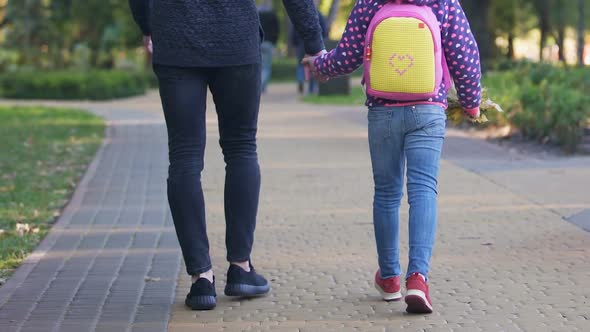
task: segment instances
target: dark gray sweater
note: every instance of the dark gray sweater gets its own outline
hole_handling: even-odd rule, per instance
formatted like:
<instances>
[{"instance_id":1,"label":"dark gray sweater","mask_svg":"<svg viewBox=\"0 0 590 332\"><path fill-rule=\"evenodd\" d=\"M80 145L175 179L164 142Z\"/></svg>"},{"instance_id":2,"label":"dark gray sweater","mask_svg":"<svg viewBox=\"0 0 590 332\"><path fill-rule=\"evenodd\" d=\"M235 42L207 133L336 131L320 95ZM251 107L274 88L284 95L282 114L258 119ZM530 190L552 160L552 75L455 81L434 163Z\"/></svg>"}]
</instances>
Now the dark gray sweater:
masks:
<instances>
[{"instance_id":1,"label":"dark gray sweater","mask_svg":"<svg viewBox=\"0 0 590 332\"><path fill-rule=\"evenodd\" d=\"M259 18L254 0L129 0L134 19L140 27L144 35L151 35L154 46L154 63L166 65L190 67L212 67L251 64L260 62L260 52L261 32ZM282 0L297 30L304 39L306 52L313 55L324 48L317 12L312 0Z\"/></svg>"}]
</instances>

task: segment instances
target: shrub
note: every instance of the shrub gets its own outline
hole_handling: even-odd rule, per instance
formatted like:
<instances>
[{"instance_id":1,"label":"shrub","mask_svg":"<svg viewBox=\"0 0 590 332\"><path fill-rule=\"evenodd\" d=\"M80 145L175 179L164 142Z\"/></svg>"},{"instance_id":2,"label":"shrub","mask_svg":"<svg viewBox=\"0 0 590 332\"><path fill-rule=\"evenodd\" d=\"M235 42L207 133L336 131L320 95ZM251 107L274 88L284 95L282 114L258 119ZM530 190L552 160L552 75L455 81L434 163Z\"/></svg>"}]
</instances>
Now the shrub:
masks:
<instances>
[{"instance_id":1,"label":"shrub","mask_svg":"<svg viewBox=\"0 0 590 332\"><path fill-rule=\"evenodd\" d=\"M549 136L551 128L551 112L547 94L548 90L529 83L521 89L520 96L520 100L522 104L522 109L516 112L512 118L513 122L520 130L523 135L533 139L541 140Z\"/></svg>"},{"instance_id":2,"label":"shrub","mask_svg":"<svg viewBox=\"0 0 590 332\"><path fill-rule=\"evenodd\" d=\"M126 97L144 94L148 86L147 76L143 72L95 70L87 72L63 71L27 72L18 72L4 73L0 75L0 96L5 98L20 99L44 99L67 100L77 99L84 100L102 100Z\"/></svg>"},{"instance_id":3,"label":"shrub","mask_svg":"<svg viewBox=\"0 0 590 332\"><path fill-rule=\"evenodd\" d=\"M155 89L159 87L159 84L158 79L153 70L149 69L144 72L145 78L149 87Z\"/></svg>"},{"instance_id":4,"label":"shrub","mask_svg":"<svg viewBox=\"0 0 590 332\"><path fill-rule=\"evenodd\" d=\"M3 72L8 70L12 70L17 67L19 56L18 52L12 50L0 49L0 72Z\"/></svg>"},{"instance_id":5,"label":"shrub","mask_svg":"<svg viewBox=\"0 0 590 332\"><path fill-rule=\"evenodd\" d=\"M531 66L536 64L529 60L526 59L522 60L502 59L495 62L493 67L489 69L491 69L495 71L512 71L519 70L526 67Z\"/></svg>"},{"instance_id":6,"label":"shrub","mask_svg":"<svg viewBox=\"0 0 590 332\"><path fill-rule=\"evenodd\" d=\"M543 140L550 140L561 145L569 152L574 152L583 136L583 130L590 116L590 99L586 96L590 86L590 68L566 68L545 63L534 63L522 62L514 64L510 70L492 72L484 75L484 84L493 100L502 106L506 112L502 114L490 114L490 124L495 125L511 124L519 129L523 135L532 139ZM506 69L510 66L505 64L501 69Z\"/></svg>"},{"instance_id":7,"label":"shrub","mask_svg":"<svg viewBox=\"0 0 590 332\"><path fill-rule=\"evenodd\" d=\"M590 98L582 92L577 90L573 90L567 86L559 85L554 86L549 86L549 92L552 97L551 101L552 115L552 121L553 129L552 134L557 142L565 148L569 152L574 152L581 141L583 136L585 126L590 115Z\"/></svg>"},{"instance_id":8,"label":"shrub","mask_svg":"<svg viewBox=\"0 0 590 332\"><path fill-rule=\"evenodd\" d=\"M523 88L521 94L522 110L514 115L513 120L515 124L525 136L535 139L542 140L549 139L564 147L566 151L571 152L575 151L583 136L583 130L587 120L590 116L590 99L584 92L574 89L570 85L544 82L540 85L529 84Z\"/></svg>"},{"instance_id":9,"label":"shrub","mask_svg":"<svg viewBox=\"0 0 590 332\"><path fill-rule=\"evenodd\" d=\"M488 112L487 116L490 121L489 125L504 126L510 124L510 115L520 108L520 90L521 86L517 83L517 76L516 72L510 71L508 72L492 72L485 75L484 76L483 86L488 90L488 95L498 104L504 109L504 113Z\"/></svg>"},{"instance_id":10,"label":"shrub","mask_svg":"<svg viewBox=\"0 0 590 332\"><path fill-rule=\"evenodd\" d=\"M296 81L296 73L298 62L297 58L291 58L281 57L273 56L272 75L271 80L276 82L287 81Z\"/></svg>"}]
</instances>

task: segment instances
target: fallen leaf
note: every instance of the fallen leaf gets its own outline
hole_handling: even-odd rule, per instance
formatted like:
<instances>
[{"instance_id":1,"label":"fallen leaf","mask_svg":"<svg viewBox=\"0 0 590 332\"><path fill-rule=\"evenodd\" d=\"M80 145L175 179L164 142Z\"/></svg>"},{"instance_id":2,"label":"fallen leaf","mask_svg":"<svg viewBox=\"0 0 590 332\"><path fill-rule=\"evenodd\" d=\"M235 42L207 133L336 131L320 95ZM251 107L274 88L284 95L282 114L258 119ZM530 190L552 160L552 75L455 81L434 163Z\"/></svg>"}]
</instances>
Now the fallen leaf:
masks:
<instances>
[{"instance_id":1,"label":"fallen leaf","mask_svg":"<svg viewBox=\"0 0 590 332\"><path fill-rule=\"evenodd\" d=\"M16 232L19 236L23 236L28 233L30 232L31 228L29 224L27 223L17 223L16 226Z\"/></svg>"},{"instance_id":2,"label":"fallen leaf","mask_svg":"<svg viewBox=\"0 0 590 332\"><path fill-rule=\"evenodd\" d=\"M0 192L10 192L14 191L16 187L14 186L16 185L7 185L9 186L4 186L0 187Z\"/></svg>"},{"instance_id":3,"label":"fallen leaf","mask_svg":"<svg viewBox=\"0 0 590 332\"><path fill-rule=\"evenodd\" d=\"M489 121L486 115L482 113L479 118L475 119L475 122L478 123L485 123Z\"/></svg>"},{"instance_id":4,"label":"fallen leaf","mask_svg":"<svg viewBox=\"0 0 590 332\"><path fill-rule=\"evenodd\" d=\"M146 276L145 278L145 282L157 282L161 280L162 279L158 277L154 277Z\"/></svg>"}]
</instances>

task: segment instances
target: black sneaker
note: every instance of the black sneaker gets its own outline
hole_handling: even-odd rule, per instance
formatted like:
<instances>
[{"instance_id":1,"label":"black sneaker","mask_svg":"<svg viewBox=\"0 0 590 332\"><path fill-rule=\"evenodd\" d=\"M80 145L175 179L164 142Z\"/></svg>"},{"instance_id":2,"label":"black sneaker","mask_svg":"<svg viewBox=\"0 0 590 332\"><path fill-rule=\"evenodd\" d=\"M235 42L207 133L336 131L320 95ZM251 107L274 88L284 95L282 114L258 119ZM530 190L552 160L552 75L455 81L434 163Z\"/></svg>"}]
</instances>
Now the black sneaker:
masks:
<instances>
[{"instance_id":1,"label":"black sneaker","mask_svg":"<svg viewBox=\"0 0 590 332\"><path fill-rule=\"evenodd\" d=\"M212 284L208 279L204 278L200 278L192 284L190 291L185 300L185 304L193 310L208 310L215 309L216 304L215 278Z\"/></svg>"},{"instance_id":2,"label":"black sneaker","mask_svg":"<svg viewBox=\"0 0 590 332\"><path fill-rule=\"evenodd\" d=\"M224 292L226 296L251 297L261 296L267 294L270 290L270 286L269 282L255 271L254 267L250 263L250 272L247 272L237 265L231 264L227 273L227 283Z\"/></svg>"}]
</instances>

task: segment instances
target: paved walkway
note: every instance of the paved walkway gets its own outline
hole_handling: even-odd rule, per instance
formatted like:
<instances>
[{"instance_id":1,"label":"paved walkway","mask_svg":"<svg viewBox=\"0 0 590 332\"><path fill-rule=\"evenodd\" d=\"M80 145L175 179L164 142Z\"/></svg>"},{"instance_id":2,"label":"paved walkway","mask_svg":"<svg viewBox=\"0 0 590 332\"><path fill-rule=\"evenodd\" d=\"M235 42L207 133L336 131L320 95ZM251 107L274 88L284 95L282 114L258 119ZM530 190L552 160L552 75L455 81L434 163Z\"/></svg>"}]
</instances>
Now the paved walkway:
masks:
<instances>
[{"instance_id":1,"label":"paved walkway","mask_svg":"<svg viewBox=\"0 0 590 332\"><path fill-rule=\"evenodd\" d=\"M590 234L581 228L589 221L590 158L557 159L521 155L450 131L447 143L440 187L440 228L432 272L432 295L437 311L431 316L408 316L402 303L383 303L370 283L376 267L371 218L371 178L363 111L349 107L311 107L297 103L288 86L271 86L270 95L265 97L260 119L260 150L263 182L254 265L272 280L273 291L266 299L234 300L221 296L225 277L224 225L222 200L223 162L218 148L215 115L209 111L209 142L204 180L210 240L220 296L217 310L209 312L194 312L184 309L183 300L189 285L181 261L165 198L166 149L165 132L156 94L115 103L79 104L107 117L111 123L109 138L65 212L42 246L0 291L0 331L362 331L590 331ZM402 260L407 265L407 236L402 236ZM402 221L402 233L407 234L407 226Z\"/></svg>"}]
</instances>

